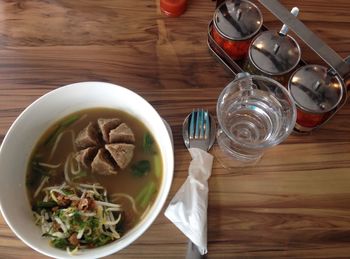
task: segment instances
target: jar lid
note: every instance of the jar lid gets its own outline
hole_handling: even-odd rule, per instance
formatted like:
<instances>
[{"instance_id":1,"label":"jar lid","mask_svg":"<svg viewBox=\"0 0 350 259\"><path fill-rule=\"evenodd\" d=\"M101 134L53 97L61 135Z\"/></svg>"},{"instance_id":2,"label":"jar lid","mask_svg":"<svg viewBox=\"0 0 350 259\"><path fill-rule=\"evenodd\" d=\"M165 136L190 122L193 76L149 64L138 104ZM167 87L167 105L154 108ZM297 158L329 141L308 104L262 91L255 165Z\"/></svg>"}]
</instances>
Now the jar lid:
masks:
<instances>
[{"instance_id":1,"label":"jar lid","mask_svg":"<svg viewBox=\"0 0 350 259\"><path fill-rule=\"evenodd\" d=\"M325 113L331 110L337 106L341 100L343 93L342 83L337 76L331 74L326 67L319 65L307 65L298 69L291 77L289 83L288 88L294 100L298 106L308 112L315 113Z\"/></svg>"},{"instance_id":2,"label":"jar lid","mask_svg":"<svg viewBox=\"0 0 350 259\"><path fill-rule=\"evenodd\" d=\"M173 17L177 17L181 15L185 12L187 5L187 0L160 0L160 8L163 13L169 16Z\"/></svg>"},{"instance_id":3,"label":"jar lid","mask_svg":"<svg viewBox=\"0 0 350 259\"><path fill-rule=\"evenodd\" d=\"M296 67L300 60L301 54L300 48L297 42L293 38L288 35L284 35L273 31L265 31L256 37L254 41L251 44L249 50L249 58L250 60L256 68L266 74L273 75L278 75L285 74L289 72Z\"/></svg>"},{"instance_id":4,"label":"jar lid","mask_svg":"<svg viewBox=\"0 0 350 259\"><path fill-rule=\"evenodd\" d=\"M262 16L260 11L257 6L250 2L246 0L227 0L218 6L214 14L213 21L214 25L217 30L222 36L231 40L245 40L253 37L260 29L263 23Z\"/></svg>"}]
</instances>

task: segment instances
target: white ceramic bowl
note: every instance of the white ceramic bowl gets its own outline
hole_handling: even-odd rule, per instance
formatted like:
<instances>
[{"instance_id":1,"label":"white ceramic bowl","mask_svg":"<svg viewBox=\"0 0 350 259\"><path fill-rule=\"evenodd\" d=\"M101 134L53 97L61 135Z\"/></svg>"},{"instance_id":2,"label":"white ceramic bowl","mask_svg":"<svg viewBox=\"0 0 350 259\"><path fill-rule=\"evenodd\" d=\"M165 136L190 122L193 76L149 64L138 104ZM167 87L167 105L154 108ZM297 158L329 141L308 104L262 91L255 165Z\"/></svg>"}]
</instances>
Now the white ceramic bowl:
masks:
<instances>
[{"instance_id":1,"label":"white ceramic bowl","mask_svg":"<svg viewBox=\"0 0 350 259\"><path fill-rule=\"evenodd\" d=\"M144 122L155 138L160 147L163 164L163 178L159 192L154 204L145 218L135 227L118 240L110 244L101 247L83 251L73 258L98 258L114 253L126 247L143 234L156 218L165 203L172 181L173 176L174 158L171 138L160 116L148 102L135 93L127 89L113 84L98 82L84 82L65 86L52 91L41 97L24 110L10 128L3 141L0 151L0 202L2 215L14 233L27 245L41 253L56 258L72 258L66 252L50 246L48 239L42 238L40 228L34 224L32 213L26 191L25 180L26 170L29 157L37 141L47 128L59 119L69 114L82 109L97 107L115 108L126 111Z\"/></svg>"}]
</instances>

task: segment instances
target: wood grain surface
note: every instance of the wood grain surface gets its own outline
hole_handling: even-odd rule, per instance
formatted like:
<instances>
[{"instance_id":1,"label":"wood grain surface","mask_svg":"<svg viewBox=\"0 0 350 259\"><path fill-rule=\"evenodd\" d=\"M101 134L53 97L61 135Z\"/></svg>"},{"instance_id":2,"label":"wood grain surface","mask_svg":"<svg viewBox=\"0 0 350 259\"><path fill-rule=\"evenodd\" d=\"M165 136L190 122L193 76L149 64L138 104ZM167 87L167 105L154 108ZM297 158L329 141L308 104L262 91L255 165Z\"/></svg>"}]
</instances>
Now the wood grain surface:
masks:
<instances>
[{"instance_id":1,"label":"wood grain surface","mask_svg":"<svg viewBox=\"0 0 350 259\"><path fill-rule=\"evenodd\" d=\"M208 0L189 0L187 10L183 16L176 18L165 17L159 10L159 0L73 0L1 0L0 5L0 142L16 118L28 105L42 95L63 85L83 81L103 81L121 85L133 90L149 101L170 124L173 130L175 147L175 174L172 187L166 205L186 179L190 156L182 142L181 130L183 119L195 107L206 107L214 116L217 97L223 88L233 77L209 54L207 44L207 27L215 8L215 2ZM327 125L307 136L293 135L280 145L268 151L258 165L239 169L230 167L230 160L223 155L216 144L211 152L215 157L212 175L209 181L208 236L208 258L350 258L350 106L348 102L344 107ZM280 0L288 8L297 5L300 9L300 19L325 42L344 58L350 54L350 0ZM188 239L163 215L164 209L144 235L127 248L107 258L184 258ZM45 258L19 241L0 216L0 258ZM262 7L265 25L277 30L282 24ZM309 62L319 63L319 58L303 46L303 57Z\"/></svg>"}]
</instances>

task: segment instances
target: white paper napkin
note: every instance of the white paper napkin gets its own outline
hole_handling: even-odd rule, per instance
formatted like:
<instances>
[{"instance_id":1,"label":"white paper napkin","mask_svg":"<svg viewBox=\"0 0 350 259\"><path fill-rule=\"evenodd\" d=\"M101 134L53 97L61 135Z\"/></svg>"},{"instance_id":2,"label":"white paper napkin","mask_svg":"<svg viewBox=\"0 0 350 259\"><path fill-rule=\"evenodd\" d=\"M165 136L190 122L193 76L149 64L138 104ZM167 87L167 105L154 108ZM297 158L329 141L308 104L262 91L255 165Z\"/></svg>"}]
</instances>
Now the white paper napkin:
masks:
<instances>
[{"instance_id":1,"label":"white paper napkin","mask_svg":"<svg viewBox=\"0 0 350 259\"><path fill-rule=\"evenodd\" d=\"M213 156L208 153L207 152L197 148L190 148L189 151L192 157L192 160L189 167L189 174L185 182L174 196L165 212L165 216L168 218L195 244L202 255L207 253L207 216L208 194L208 180L211 174L213 160Z\"/></svg>"}]
</instances>

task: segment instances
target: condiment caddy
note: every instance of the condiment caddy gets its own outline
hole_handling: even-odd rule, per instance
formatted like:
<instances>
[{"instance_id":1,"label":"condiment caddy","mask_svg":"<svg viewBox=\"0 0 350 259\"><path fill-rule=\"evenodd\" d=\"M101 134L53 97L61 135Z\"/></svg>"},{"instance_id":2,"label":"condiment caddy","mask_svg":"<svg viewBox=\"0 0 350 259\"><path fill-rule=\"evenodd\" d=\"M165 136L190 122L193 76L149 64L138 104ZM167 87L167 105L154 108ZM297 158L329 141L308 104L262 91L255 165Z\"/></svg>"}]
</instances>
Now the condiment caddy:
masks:
<instances>
[{"instance_id":1,"label":"condiment caddy","mask_svg":"<svg viewBox=\"0 0 350 259\"><path fill-rule=\"evenodd\" d=\"M218 4L208 28L208 46L211 53L234 75L241 72L247 72L268 77L277 81L286 87L292 96L297 107L297 121L294 132L306 133L322 126L339 111L346 102L348 93L350 89L350 65L322 41L297 18L299 9L295 8L290 12L276 0L259 0L259 2L280 20L284 24L279 32L273 31L264 26L262 14L256 5L249 0L227 0ZM301 58L302 52L297 41L287 33L289 28L292 31L328 64L329 68L318 64L309 64Z\"/></svg>"}]
</instances>

